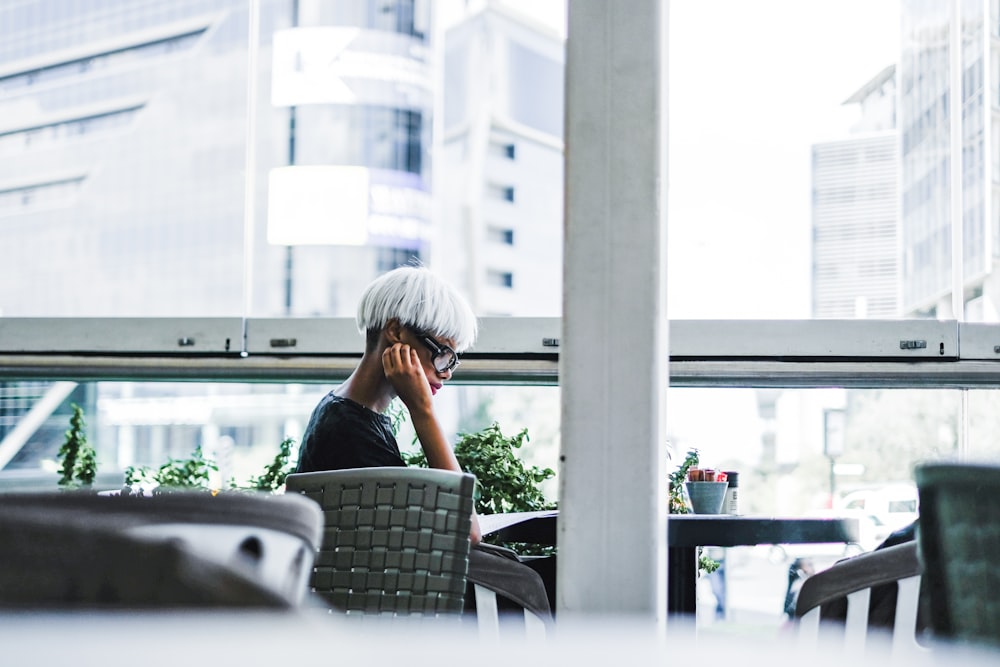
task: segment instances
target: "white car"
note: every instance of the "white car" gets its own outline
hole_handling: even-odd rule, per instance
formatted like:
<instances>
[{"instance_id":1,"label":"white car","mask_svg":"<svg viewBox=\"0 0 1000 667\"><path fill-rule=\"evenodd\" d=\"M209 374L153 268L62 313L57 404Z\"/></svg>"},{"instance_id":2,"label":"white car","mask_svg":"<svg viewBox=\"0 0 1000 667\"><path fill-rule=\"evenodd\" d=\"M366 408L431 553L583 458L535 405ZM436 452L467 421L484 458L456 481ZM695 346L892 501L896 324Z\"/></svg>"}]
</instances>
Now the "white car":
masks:
<instances>
[{"instance_id":1,"label":"white car","mask_svg":"<svg viewBox=\"0 0 1000 667\"><path fill-rule=\"evenodd\" d=\"M870 489L860 489L844 495L837 504L837 509L858 510L877 518L880 523L888 527L890 532L911 524L917 518L919 511L919 500L916 486L912 484L894 484Z\"/></svg>"},{"instance_id":2,"label":"white car","mask_svg":"<svg viewBox=\"0 0 1000 667\"><path fill-rule=\"evenodd\" d=\"M893 532L910 524L918 517L919 503L916 486L912 484L893 484L884 486L853 491L843 496L836 505L836 509L861 512L874 518L881 531L885 533L882 538Z\"/></svg>"}]
</instances>

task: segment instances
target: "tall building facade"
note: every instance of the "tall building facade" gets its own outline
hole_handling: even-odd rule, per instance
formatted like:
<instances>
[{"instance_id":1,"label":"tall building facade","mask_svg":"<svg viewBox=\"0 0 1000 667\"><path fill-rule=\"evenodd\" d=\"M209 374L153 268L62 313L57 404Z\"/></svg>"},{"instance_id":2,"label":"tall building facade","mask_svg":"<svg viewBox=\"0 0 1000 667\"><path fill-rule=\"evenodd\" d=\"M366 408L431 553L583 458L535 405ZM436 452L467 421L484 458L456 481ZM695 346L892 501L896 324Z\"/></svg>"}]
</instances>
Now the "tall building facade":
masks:
<instances>
[{"instance_id":1,"label":"tall building facade","mask_svg":"<svg viewBox=\"0 0 1000 667\"><path fill-rule=\"evenodd\" d=\"M284 313L295 315L353 315L358 295L367 283L378 274L414 260L432 263L431 248L433 207L431 149L438 64L434 56L432 4L425 0L356 0L349 2L297 0L292 4L293 26L273 33L270 106L287 130L287 161L283 167L272 164L267 176L267 247L284 246Z\"/></svg>"},{"instance_id":2,"label":"tall building facade","mask_svg":"<svg viewBox=\"0 0 1000 667\"><path fill-rule=\"evenodd\" d=\"M901 4L902 41L898 71L901 148L901 176L902 308L905 315L953 318L950 146L951 97L949 47L952 4L925 0L904 0ZM1000 319L1000 189L998 168L1000 149L997 145L1000 105L998 78L1000 74L1000 19L997 4L963 0L959 4L961 16L961 85L960 89L961 129L963 300L966 320L993 321Z\"/></svg>"},{"instance_id":3,"label":"tall building facade","mask_svg":"<svg viewBox=\"0 0 1000 667\"><path fill-rule=\"evenodd\" d=\"M849 138L816 144L812 149L812 316L816 318L893 318L899 315L898 176L898 134L895 128L895 66L888 66L844 102L860 107L861 115Z\"/></svg>"},{"instance_id":4,"label":"tall building facade","mask_svg":"<svg viewBox=\"0 0 1000 667\"><path fill-rule=\"evenodd\" d=\"M262 0L258 4L235 0L125 0L108 4L36 0L0 8L0 214L4 227L0 256L0 313L7 316L205 316L350 315L359 290L378 272L429 253L432 208L430 155L434 75L430 3L419 0ZM254 71L249 71L251 9L257 6Z\"/></svg>"},{"instance_id":5,"label":"tall building facade","mask_svg":"<svg viewBox=\"0 0 1000 667\"><path fill-rule=\"evenodd\" d=\"M454 249L441 269L451 272L456 283L466 285L478 313L485 315L552 316L561 314L562 287L561 262L563 218L563 87L565 60L564 39L551 29L489 2L448 30L445 36L444 93L440 159L436 164L436 185L441 207L438 247Z\"/></svg>"}]
</instances>

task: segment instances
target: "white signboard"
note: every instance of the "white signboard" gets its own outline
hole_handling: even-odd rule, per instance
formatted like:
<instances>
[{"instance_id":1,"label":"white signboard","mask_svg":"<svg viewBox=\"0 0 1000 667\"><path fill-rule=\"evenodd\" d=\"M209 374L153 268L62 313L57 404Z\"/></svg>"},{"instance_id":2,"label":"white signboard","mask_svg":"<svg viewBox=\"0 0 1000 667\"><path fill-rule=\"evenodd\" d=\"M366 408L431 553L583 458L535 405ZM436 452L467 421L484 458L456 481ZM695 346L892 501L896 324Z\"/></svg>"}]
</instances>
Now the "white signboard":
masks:
<instances>
[{"instance_id":1,"label":"white signboard","mask_svg":"<svg viewBox=\"0 0 1000 667\"><path fill-rule=\"evenodd\" d=\"M272 169L269 176L267 238L269 243L277 245L364 245L367 240L370 177L367 169L353 166L290 166Z\"/></svg>"},{"instance_id":2,"label":"white signboard","mask_svg":"<svg viewBox=\"0 0 1000 667\"><path fill-rule=\"evenodd\" d=\"M361 29L325 26L284 29L274 33L273 45L271 101L274 106L290 106L308 104L353 104L376 103L378 94L359 82L381 82L388 85L388 91L431 91L432 83L429 66L419 58L363 51L351 48L360 33Z\"/></svg>"}]
</instances>

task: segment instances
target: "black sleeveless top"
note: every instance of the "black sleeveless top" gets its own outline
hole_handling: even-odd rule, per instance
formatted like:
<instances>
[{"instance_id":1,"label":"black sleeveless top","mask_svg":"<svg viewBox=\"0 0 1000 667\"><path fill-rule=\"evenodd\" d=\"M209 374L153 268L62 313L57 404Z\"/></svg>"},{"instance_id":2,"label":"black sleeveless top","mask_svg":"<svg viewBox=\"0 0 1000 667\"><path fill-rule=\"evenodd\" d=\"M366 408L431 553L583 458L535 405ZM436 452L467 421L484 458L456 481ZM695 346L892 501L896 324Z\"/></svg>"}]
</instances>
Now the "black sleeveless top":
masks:
<instances>
[{"instance_id":1,"label":"black sleeveless top","mask_svg":"<svg viewBox=\"0 0 1000 667\"><path fill-rule=\"evenodd\" d=\"M296 473L354 468L392 466L405 466L392 430L389 417L372 411L358 403L330 392L316 406L305 429L300 447Z\"/></svg>"}]
</instances>

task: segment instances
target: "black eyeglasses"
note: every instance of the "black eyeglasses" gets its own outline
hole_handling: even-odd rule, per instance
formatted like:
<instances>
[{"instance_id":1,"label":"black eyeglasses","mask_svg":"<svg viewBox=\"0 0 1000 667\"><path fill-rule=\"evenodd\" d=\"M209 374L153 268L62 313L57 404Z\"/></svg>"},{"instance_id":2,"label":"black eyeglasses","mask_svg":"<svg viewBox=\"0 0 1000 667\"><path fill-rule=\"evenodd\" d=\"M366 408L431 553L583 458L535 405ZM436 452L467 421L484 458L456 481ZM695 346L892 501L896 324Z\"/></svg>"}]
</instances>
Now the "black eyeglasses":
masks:
<instances>
[{"instance_id":1,"label":"black eyeglasses","mask_svg":"<svg viewBox=\"0 0 1000 667\"><path fill-rule=\"evenodd\" d=\"M410 329L432 353L432 363L435 369L439 373L443 373L452 370L460 364L458 354L450 347L446 345L442 345L433 338L427 334L414 329Z\"/></svg>"}]
</instances>

